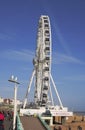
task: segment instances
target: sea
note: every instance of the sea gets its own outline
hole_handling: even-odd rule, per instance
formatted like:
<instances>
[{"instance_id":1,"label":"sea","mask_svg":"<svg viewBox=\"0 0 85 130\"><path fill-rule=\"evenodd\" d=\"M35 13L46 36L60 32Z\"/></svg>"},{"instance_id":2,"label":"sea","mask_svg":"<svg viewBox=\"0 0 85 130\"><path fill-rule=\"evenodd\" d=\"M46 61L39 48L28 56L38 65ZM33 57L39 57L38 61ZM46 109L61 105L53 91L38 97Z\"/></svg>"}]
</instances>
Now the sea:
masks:
<instances>
[{"instance_id":1,"label":"sea","mask_svg":"<svg viewBox=\"0 0 85 130\"><path fill-rule=\"evenodd\" d=\"M77 115L80 115L85 116L85 111L74 111L73 113Z\"/></svg>"}]
</instances>

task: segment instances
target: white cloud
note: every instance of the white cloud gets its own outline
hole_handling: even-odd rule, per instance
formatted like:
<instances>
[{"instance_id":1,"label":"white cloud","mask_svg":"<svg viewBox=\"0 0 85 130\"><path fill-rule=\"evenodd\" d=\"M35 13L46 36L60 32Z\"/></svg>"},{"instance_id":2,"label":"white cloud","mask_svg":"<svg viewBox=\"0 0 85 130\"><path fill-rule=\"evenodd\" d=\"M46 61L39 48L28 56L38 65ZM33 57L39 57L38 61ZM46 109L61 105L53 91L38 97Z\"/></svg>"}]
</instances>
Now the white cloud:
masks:
<instances>
[{"instance_id":1,"label":"white cloud","mask_svg":"<svg viewBox=\"0 0 85 130\"><path fill-rule=\"evenodd\" d=\"M0 57L1 58L3 58L11 60L25 61L27 62L30 61L31 63L35 55L35 51L25 49L23 50L19 50L21 51L15 50L9 50L1 52ZM52 56L52 63L55 64L71 63L80 64L85 64L84 62L79 59L75 58L76 57L69 56L65 54L60 53L56 53L54 52Z\"/></svg>"},{"instance_id":2,"label":"white cloud","mask_svg":"<svg viewBox=\"0 0 85 130\"><path fill-rule=\"evenodd\" d=\"M0 39L3 40L7 40L13 38L7 34L3 33L0 33Z\"/></svg>"},{"instance_id":3,"label":"white cloud","mask_svg":"<svg viewBox=\"0 0 85 130\"><path fill-rule=\"evenodd\" d=\"M2 52L0 57L5 58L11 60L25 61L32 61L32 60L34 57L34 52L29 50L23 50L19 51L15 50L6 50L8 51L4 51Z\"/></svg>"},{"instance_id":4,"label":"white cloud","mask_svg":"<svg viewBox=\"0 0 85 130\"><path fill-rule=\"evenodd\" d=\"M57 64L68 63L72 63L81 64L85 64L85 63L78 59L74 57L63 54L57 53L53 53L53 64Z\"/></svg>"},{"instance_id":5,"label":"white cloud","mask_svg":"<svg viewBox=\"0 0 85 130\"><path fill-rule=\"evenodd\" d=\"M85 81L85 75L71 75L73 76L64 77L65 80L69 80L78 81Z\"/></svg>"}]
</instances>

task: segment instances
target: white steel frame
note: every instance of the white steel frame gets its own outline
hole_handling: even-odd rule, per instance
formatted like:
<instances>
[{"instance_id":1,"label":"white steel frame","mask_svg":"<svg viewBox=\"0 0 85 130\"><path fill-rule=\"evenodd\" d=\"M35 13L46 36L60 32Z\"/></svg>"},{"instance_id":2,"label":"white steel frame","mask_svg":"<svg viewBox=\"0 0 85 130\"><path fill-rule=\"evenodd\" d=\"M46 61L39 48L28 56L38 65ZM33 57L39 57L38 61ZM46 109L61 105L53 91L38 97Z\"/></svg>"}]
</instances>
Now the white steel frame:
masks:
<instances>
[{"instance_id":1,"label":"white steel frame","mask_svg":"<svg viewBox=\"0 0 85 130\"><path fill-rule=\"evenodd\" d=\"M52 105L54 105L54 103L51 87L50 82L52 82L53 86L59 101L60 107L63 108L63 105L61 101L60 97L58 93L57 88L52 77L51 73L51 69L52 53L52 49L51 34L51 30L50 21L48 16L42 15L40 18L39 23L37 39L37 43L36 54L34 60L34 68L30 81L26 94L23 106L23 108L25 108L27 103L27 97L30 91L34 76L35 78L35 87L34 100L35 104L39 106L39 105L42 106L46 106L48 101L48 91L50 92L51 102L52 100ZM46 69L47 67L47 71ZM48 88L45 88L46 87Z\"/></svg>"}]
</instances>

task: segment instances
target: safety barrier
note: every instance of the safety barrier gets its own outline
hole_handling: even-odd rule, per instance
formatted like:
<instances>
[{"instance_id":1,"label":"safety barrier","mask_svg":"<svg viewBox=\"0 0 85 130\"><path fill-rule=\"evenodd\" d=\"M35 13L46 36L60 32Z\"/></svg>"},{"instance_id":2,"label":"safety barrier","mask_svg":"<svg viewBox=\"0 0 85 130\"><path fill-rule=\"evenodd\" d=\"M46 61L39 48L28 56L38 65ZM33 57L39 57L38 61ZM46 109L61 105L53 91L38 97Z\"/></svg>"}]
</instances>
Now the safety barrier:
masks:
<instances>
[{"instance_id":1,"label":"safety barrier","mask_svg":"<svg viewBox=\"0 0 85 130\"><path fill-rule=\"evenodd\" d=\"M38 115L38 117L41 122L46 129L47 130L51 130L51 129L47 124L41 117L41 116Z\"/></svg>"},{"instance_id":2,"label":"safety barrier","mask_svg":"<svg viewBox=\"0 0 85 130\"><path fill-rule=\"evenodd\" d=\"M20 118L17 112L17 130L24 130L24 129L20 120Z\"/></svg>"}]
</instances>

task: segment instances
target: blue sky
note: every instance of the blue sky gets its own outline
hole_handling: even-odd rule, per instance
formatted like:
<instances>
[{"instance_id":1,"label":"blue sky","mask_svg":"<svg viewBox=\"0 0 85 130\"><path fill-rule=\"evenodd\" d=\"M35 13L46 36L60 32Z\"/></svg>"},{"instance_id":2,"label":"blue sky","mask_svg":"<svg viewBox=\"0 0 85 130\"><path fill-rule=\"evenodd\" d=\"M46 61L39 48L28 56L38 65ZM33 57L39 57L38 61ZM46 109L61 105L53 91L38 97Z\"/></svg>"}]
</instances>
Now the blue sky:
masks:
<instances>
[{"instance_id":1,"label":"blue sky","mask_svg":"<svg viewBox=\"0 0 85 130\"><path fill-rule=\"evenodd\" d=\"M14 91L14 87L13 84L9 83L8 80L12 74L18 77L19 82L21 83L18 88L18 98L22 100L23 100L25 95L26 91L33 68L32 60L35 54L37 41L36 43L38 26L38 22L41 15L48 15L50 18L51 25L52 31L52 56L53 54L52 63L52 75L55 82L64 106L68 106L71 110L85 110L85 101L84 103L85 95L85 1L83 0L48 0L35 0L37 1L31 0L14 0L16 1L10 0L2 0L4 1L0 1L0 96L6 98L13 98Z\"/></svg>"}]
</instances>

